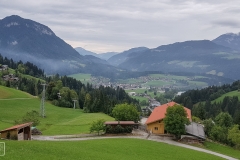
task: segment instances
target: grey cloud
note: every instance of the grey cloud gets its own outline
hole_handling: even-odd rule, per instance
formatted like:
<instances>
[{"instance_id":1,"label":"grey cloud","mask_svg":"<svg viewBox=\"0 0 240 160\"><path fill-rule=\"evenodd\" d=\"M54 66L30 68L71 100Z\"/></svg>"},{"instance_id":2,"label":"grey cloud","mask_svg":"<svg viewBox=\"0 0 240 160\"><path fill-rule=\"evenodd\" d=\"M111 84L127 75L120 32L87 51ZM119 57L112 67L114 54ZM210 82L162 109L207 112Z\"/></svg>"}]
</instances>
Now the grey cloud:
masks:
<instances>
[{"instance_id":1,"label":"grey cloud","mask_svg":"<svg viewBox=\"0 0 240 160\"><path fill-rule=\"evenodd\" d=\"M220 20L216 21L213 21L213 24L223 27L238 28L240 27L240 22L237 20Z\"/></svg>"},{"instance_id":2,"label":"grey cloud","mask_svg":"<svg viewBox=\"0 0 240 160\"><path fill-rule=\"evenodd\" d=\"M82 45L87 46L85 49L93 50L101 52L105 49L107 51L120 51L133 47L143 46L150 47L156 47L163 44L173 43L177 41L182 41L194 39L214 39L215 37L225 33L227 27L233 29L226 32L238 32L239 23L231 18L237 15L240 4L240 1L234 0L230 3L224 0L214 0L210 1L206 0L153 0L149 1L143 0L123 0L119 1L105 0L98 1L92 0L83 1L73 0L50 1L52 0L31 1L24 3L20 0L14 0L10 1L4 0L0 2L0 19L13 14L18 14L24 18L31 19L46 25L52 29L57 36L71 43L75 47ZM116 50L113 50L115 45Z\"/></svg>"}]
</instances>

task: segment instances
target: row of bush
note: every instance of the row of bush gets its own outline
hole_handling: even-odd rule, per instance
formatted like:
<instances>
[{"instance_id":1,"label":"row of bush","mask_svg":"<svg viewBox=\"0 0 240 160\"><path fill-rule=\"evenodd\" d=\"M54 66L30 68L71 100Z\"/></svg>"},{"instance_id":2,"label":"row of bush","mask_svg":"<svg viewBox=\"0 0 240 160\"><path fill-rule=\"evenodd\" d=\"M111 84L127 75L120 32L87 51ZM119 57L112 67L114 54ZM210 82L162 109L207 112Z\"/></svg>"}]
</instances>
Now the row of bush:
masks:
<instances>
[{"instance_id":1,"label":"row of bush","mask_svg":"<svg viewBox=\"0 0 240 160\"><path fill-rule=\"evenodd\" d=\"M131 133L133 129L133 127L131 126L122 127L121 125L113 126L115 127L108 125L106 128L106 133L116 134L121 133Z\"/></svg>"}]
</instances>

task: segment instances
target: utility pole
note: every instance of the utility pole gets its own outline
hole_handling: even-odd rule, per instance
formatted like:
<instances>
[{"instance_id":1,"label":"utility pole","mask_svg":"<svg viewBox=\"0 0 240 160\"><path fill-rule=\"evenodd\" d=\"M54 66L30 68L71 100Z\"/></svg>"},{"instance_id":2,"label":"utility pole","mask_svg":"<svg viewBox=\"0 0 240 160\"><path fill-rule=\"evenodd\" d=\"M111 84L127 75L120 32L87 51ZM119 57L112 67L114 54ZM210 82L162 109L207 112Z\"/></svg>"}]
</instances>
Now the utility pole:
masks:
<instances>
[{"instance_id":1,"label":"utility pole","mask_svg":"<svg viewBox=\"0 0 240 160\"><path fill-rule=\"evenodd\" d=\"M75 104L77 100L72 100L74 103L74 110L76 106L75 105Z\"/></svg>"},{"instance_id":2,"label":"utility pole","mask_svg":"<svg viewBox=\"0 0 240 160\"><path fill-rule=\"evenodd\" d=\"M43 119L45 116L45 92L46 84L41 84L43 87L42 95L40 109L40 117L41 115Z\"/></svg>"}]
</instances>

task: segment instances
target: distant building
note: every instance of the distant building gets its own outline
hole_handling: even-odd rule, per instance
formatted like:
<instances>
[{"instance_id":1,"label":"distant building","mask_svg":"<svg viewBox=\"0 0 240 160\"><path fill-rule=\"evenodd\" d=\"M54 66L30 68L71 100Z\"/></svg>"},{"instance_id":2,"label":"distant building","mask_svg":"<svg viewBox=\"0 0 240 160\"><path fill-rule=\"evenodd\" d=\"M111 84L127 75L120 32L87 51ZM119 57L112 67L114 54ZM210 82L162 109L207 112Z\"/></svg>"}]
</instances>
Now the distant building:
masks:
<instances>
[{"instance_id":1,"label":"distant building","mask_svg":"<svg viewBox=\"0 0 240 160\"><path fill-rule=\"evenodd\" d=\"M128 92L128 95L131 96L135 96L136 94L136 92Z\"/></svg>"},{"instance_id":2,"label":"distant building","mask_svg":"<svg viewBox=\"0 0 240 160\"><path fill-rule=\"evenodd\" d=\"M0 71L7 70L8 69L8 65L0 65Z\"/></svg>"}]
</instances>

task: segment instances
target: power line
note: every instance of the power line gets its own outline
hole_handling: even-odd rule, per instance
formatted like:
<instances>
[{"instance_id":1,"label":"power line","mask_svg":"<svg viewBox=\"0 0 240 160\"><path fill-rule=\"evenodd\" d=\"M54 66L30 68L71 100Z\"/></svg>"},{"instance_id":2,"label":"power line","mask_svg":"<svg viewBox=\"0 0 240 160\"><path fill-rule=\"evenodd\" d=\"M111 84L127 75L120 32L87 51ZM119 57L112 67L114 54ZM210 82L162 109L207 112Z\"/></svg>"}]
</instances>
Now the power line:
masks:
<instances>
[{"instance_id":1,"label":"power line","mask_svg":"<svg viewBox=\"0 0 240 160\"><path fill-rule=\"evenodd\" d=\"M43 87L42 95L40 109L40 115L43 119L46 115L45 114L45 92L46 84L41 84Z\"/></svg>"},{"instance_id":2,"label":"power line","mask_svg":"<svg viewBox=\"0 0 240 160\"><path fill-rule=\"evenodd\" d=\"M74 110L76 108L76 104L75 104L77 100L72 100L74 103Z\"/></svg>"}]
</instances>

